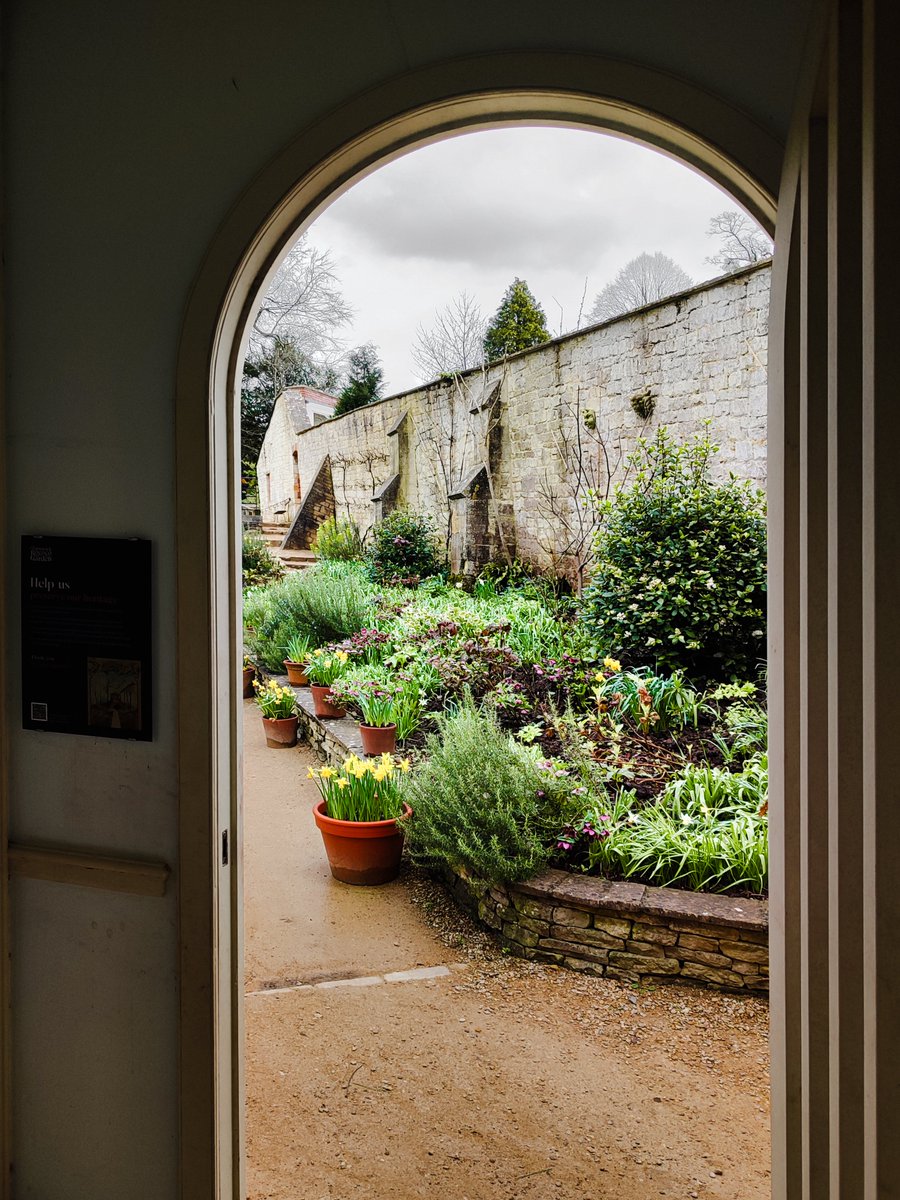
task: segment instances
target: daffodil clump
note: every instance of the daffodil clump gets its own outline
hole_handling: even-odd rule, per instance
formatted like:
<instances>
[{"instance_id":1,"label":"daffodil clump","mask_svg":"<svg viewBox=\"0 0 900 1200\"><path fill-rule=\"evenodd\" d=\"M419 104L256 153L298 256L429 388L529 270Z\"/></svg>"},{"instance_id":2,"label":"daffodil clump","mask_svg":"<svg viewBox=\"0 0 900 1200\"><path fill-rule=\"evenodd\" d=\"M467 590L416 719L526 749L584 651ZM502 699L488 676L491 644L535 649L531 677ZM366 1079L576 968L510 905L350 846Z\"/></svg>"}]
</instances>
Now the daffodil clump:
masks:
<instances>
[{"instance_id":1,"label":"daffodil clump","mask_svg":"<svg viewBox=\"0 0 900 1200\"><path fill-rule=\"evenodd\" d=\"M269 680L263 685L257 680L253 680L253 685L256 692L256 701L264 717L270 719L284 719L294 716L296 712L296 701L294 693L290 688L282 687L274 680Z\"/></svg>"},{"instance_id":2,"label":"daffodil clump","mask_svg":"<svg viewBox=\"0 0 900 1200\"><path fill-rule=\"evenodd\" d=\"M305 672L311 683L323 686L329 686L347 670L349 659L348 653L341 649L318 648L313 652L304 668Z\"/></svg>"},{"instance_id":3,"label":"daffodil clump","mask_svg":"<svg viewBox=\"0 0 900 1200\"><path fill-rule=\"evenodd\" d=\"M326 815L337 820L367 822L399 818L402 812L405 778L410 768L409 758L396 762L390 754L386 753L377 758L362 759L351 754L338 769L327 765L317 769L309 767L308 778L314 780L326 804Z\"/></svg>"}]
</instances>

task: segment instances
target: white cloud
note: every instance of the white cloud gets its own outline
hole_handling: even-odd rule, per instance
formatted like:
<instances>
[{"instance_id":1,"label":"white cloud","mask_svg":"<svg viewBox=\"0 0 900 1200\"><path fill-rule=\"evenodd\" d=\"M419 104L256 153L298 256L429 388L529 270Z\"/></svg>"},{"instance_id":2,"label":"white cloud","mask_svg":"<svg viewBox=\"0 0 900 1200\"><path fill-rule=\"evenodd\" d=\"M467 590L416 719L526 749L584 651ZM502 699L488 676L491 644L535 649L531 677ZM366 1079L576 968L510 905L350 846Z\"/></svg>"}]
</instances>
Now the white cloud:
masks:
<instances>
[{"instance_id":1,"label":"white cloud","mask_svg":"<svg viewBox=\"0 0 900 1200\"><path fill-rule=\"evenodd\" d=\"M568 129L523 127L467 134L424 147L380 168L336 199L309 229L311 241L332 251L347 299L357 312L347 336L351 345L371 341L380 347L389 394L417 384L408 352L418 324L463 289L474 295L487 314L493 313L512 278L524 277L544 308L553 333L574 326L587 277L586 308L619 268L642 251L664 251L698 281L717 273L704 260L718 248L705 234L711 216L736 204L728 195L690 169L650 149L603 134Z\"/></svg>"}]
</instances>

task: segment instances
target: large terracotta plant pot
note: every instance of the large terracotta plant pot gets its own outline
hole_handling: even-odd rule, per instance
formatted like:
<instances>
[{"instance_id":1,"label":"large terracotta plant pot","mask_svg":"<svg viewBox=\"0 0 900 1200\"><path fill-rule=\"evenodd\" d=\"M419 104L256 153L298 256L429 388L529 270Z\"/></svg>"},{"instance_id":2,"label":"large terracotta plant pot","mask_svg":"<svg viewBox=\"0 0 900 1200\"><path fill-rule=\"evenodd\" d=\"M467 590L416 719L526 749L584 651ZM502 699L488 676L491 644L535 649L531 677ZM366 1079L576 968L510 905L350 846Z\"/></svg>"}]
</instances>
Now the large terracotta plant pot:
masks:
<instances>
[{"instance_id":1,"label":"large terracotta plant pot","mask_svg":"<svg viewBox=\"0 0 900 1200\"><path fill-rule=\"evenodd\" d=\"M339 718L346 716L346 709L331 702L331 687L323 685L311 684L310 688L313 699L315 716L322 718Z\"/></svg>"},{"instance_id":2,"label":"large terracotta plant pot","mask_svg":"<svg viewBox=\"0 0 900 1200\"><path fill-rule=\"evenodd\" d=\"M297 742L298 716L294 716L281 719L262 718L266 739L267 746L271 748L287 748L295 746Z\"/></svg>"},{"instance_id":3,"label":"large terracotta plant pot","mask_svg":"<svg viewBox=\"0 0 900 1200\"><path fill-rule=\"evenodd\" d=\"M307 686L309 681L303 669L305 664L294 662L287 659L282 661L287 671L288 683L293 686Z\"/></svg>"},{"instance_id":4,"label":"large terracotta plant pot","mask_svg":"<svg viewBox=\"0 0 900 1200\"><path fill-rule=\"evenodd\" d=\"M325 814L326 802L323 798L314 807L315 821L322 835L332 876L340 881L354 885L373 886L387 882L395 878L399 872L402 854L403 834L396 821L357 822L331 819ZM405 816L412 814L409 805L403 805Z\"/></svg>"},{"instance_id":5,"label":"large terracotta plant pot","mask_svg":"<svg viewBox=\"0 0 900 1200\"><path fill-rule=\"evenodd\" d=\"M384 726L371 726L360 724L359 728L364 752L367 756L376 756L384 753L393 754L396 748L396 724Z\"/></svg>"},{"instance_id":6,"label":"large terracotta plant pot","mask_svg":"<svg viewBox=\"0 0 900 1200\"><path fill-rule=\"evenodd\" d=\"M252 666L247 666L243 668L243 698L252 698L254 694L253 683L255 675L255 668Z\"/></svg>"}]
</instances>

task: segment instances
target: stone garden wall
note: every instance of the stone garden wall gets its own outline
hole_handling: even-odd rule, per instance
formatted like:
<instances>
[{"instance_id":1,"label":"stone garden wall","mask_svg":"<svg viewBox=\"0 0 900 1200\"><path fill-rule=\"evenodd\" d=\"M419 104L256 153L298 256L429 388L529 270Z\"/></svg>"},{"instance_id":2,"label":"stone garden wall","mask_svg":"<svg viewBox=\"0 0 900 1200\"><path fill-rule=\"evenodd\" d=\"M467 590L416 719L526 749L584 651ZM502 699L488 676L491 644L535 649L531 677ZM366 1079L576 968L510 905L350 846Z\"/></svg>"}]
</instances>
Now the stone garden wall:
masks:
<instances>
[{"instance_id":1,"label":"stone garden wall","mask_svg":"<svg viewBox=\"0 0 900 1200\"><path fill-rule=\"evenodd\" d=\"M302 495L281 518L263 502L263 520L283 520L287 534L311 485L327 495L321 472L327 472L336 514L352 517L363 532L395 505L432 515L448 546L455 571L473 571L487 558L509 553L572 575L585 540L583 499L589 486L603 493L624 477L626 457L640 435L651 435L664 424L680 439L701 432L708 421L710 436L721 447L713 471L721 479L730 473L766 486L766 373L769 264L761 264L615 320L551 341L482 371L477 370L381 401L299 433L295 445ZM301 513L289 544L308 546L315 524ZM287 493L294 450L280 445ZM264 446L260 464L275 455L274 443Z\"/></svg>"}]
</instances>

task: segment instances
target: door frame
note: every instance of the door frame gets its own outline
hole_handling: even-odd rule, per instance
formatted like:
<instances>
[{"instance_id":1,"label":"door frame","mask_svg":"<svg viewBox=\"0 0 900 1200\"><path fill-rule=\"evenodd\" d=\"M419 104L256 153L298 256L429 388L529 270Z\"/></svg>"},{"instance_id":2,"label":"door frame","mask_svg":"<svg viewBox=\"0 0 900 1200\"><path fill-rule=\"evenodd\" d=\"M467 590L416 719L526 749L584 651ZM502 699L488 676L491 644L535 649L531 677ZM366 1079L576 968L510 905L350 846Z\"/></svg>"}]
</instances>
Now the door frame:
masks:
<instances>
[{"instance_id":1,"label":"door frame","mask_svg":"<svg viewBox=\"0 0 900 1200\"><path fill-rule=\"evenodd\" d=\"M414 148L466 131L527 123L593 129L650 145L711 178L772 233L784 147L760 126L723 101L670 75L627 63L586 55L526 53L477 56L405 74L362 94L308 127L259 173L226 218L210 246L188 299L176 376L176 502L179 773L180 1135L180 1185L183 1198L244 1196L242 1154L240 693L235 683L241 663L237 396L249 316L289 245L329 202L367 173ZM230 864L221 863L221 837L227 829L231 844Z\"/></svg>"}]
</instances>

